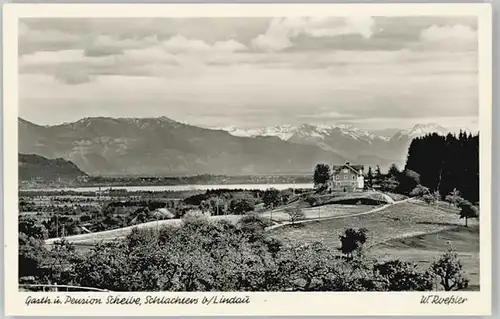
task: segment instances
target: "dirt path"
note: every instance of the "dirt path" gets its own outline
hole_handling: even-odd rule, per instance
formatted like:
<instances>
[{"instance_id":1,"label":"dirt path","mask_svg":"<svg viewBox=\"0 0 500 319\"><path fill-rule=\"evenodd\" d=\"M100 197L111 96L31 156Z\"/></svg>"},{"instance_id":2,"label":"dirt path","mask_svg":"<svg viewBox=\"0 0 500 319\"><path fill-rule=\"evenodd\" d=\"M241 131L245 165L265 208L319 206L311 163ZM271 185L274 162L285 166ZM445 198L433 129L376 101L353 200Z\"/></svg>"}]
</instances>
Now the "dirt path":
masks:
<instances>
[{"instance_id":1,"label":"dirt path","mask_svg":"<svg viewBox=\"0 0 500 319\"><path fill-rule=\"evenodd\" d=\"M348 214L334 216L328 217L311 219L303 220L295 222L295 224L299 224L312 222L328 220L344 218L364 215L376 213L381 211L388 207L406 202L411 200L411 198L408 198L404 200L399 201L395 201L391 199L391 203L370 210L365 212ZM279 224L271 226L266 228L266 231L272 230L281 227L293 224L290 222L284 222ZM384 194L384 195L388 197L388 196Z\"/></svg>"},{"instance_id":2,"label":"dirt path","mask_svg":"<svg viewBox=\"0 0 500 319\"><path fill-rule=\"evenodd\" d=\"M92 233L82 234L65 237L65 241L66 240L72 243L87 242L96 242L102 240L108 240L126 236L131 233L133 228L143 229L167 226L177 226L182 223L182 219L171 219L165 220L153 221L121 228L110 230ZM233 222L236 222L242 217L237 215L223 215L221 216L210 216L209 219L216 220L225 220ZM52 238L46 240L45 243L47 245L51 245L55 242L60 240L63 238Z\"/></svg>"}]
</instances>

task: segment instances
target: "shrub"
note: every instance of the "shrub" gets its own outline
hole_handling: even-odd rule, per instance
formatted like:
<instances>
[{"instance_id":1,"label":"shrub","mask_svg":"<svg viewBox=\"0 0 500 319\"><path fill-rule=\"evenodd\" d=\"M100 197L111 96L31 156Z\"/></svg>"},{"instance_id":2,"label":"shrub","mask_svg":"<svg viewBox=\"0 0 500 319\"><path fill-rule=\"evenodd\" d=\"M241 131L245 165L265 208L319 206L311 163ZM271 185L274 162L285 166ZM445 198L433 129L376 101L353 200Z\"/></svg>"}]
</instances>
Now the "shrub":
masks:
<instances>
[{"instance_id":1,"label":"shrub","mask_svg":"<svg viewBox=\"0 0 500 319\"><path fill-rule=\"evenodd\" d=\"M208 220L209 214L203 212L195 209L196 210L190 210L185 213L182 217L182 219L184 223L200 221L201 220L203 221Z\"/></svg>"},{"instance_id":2,"label":"shrub","mask_svg":"<svg viewBox=\"0 0 500 319\"><path fill-rule=\"evenodd\" d=\"M374 267L375 276L381 277L382 290L391 291L425 291L432 290L433 286L433 275L428 271L423 272L418 269L415 263L411 262L403 261L398 259L376 264Z\"/></svg>"},{"instance_id":3,"label":"shrub","mask_svg":"<svg viewBox=\"0 0 500 319\"><path fill-rule=\"evenodd\" d=\"M397 190L399 193L406 194L410 194L412 190L413 190L419 185L420 181L420 175L414 171L406 169L400 174L398 176L399 186L398 184Z\"/></svg>"},{"instance_id":4,"label":"shrub","mask_svg":"<svg viewBox=\"0 0 500 319\"><path fill-rule=\"evenodd\" d=\"M415 197L421 197L427 194L430 194L430 192L428 188L424 186L420 185L418 185L410 192L410 196Z\"/></svg>"},{"instance_id":5,"label":"shrub","mask_svg":"<svg viewBox=\"0 0 500 319\"><path fill-rule=\"evenodd\" d=\"M272 223L269 219L267 219L262 217L256 214L250 214L243 216L238 223L241 228L242 229L246 231L253 232L260 232L264 231L265 228L273 224Z\"/></svg>"}]
</instances>

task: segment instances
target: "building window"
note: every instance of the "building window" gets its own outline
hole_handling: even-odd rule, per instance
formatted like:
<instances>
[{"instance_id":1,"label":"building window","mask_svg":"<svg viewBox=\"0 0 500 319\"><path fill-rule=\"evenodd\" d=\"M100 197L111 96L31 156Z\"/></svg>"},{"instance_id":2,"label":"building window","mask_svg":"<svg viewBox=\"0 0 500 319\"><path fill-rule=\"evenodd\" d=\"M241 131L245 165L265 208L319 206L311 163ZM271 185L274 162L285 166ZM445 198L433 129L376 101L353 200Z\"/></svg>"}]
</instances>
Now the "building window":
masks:
<instances>
[{"instance_id":1,"label":"building window","mask_svg":"<svg viewBox=\"0 0 500 319\"><path fill-rule=\"evenodd\" d=\"M347 180L348 178L348 176L346 175L344 175L344 179Z\"/></svg>"},{"instance_id":2,"label":"building window","mask_svg":"<svg viewBox=\"0 0 500 319\"><path fill-rule=\"evenodd\" d=\"M356 176L353 175L352 178L354 181L356 178Z\"/></svg>"},{"instance_id":3,"label":"building window","mask_svg":"<svg viewBox=\"0 0 500 319\"><path fill-rule=\"evenodd\" d=\"M336 180L339 180L339 176L337 174L335 177Z\"/></svg>"}]
</instances>

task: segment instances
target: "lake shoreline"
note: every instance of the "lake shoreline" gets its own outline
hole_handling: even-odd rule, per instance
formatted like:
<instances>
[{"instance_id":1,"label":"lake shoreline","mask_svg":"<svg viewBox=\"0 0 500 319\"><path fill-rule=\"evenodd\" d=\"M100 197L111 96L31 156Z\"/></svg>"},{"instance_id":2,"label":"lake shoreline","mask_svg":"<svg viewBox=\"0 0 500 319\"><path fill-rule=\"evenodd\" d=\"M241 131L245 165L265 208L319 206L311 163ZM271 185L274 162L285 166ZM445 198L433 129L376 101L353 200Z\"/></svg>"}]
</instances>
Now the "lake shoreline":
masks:
<instances>
[{"instance_id":1,"label":"lake shoreline","mask_svg":"<svg viewBox=\"0 0 500 319\"><path fill-rule=\"evenodd\" d=\"M24 188L20 187L18 191L21 193L24 192L73 192L77 193L90 192L103 192L116 191L139 192L190 191L204 191L221 189L236 190L265 190L271 188L275 188L279 190L290 189L313 189L313 183L271 183L267 184L259 183L244 183L238 184L232 183L230 184L191 184L169 185L115 185L84 186L70 187L51 187L29 188Z\"/></svg>"}]
</instances>

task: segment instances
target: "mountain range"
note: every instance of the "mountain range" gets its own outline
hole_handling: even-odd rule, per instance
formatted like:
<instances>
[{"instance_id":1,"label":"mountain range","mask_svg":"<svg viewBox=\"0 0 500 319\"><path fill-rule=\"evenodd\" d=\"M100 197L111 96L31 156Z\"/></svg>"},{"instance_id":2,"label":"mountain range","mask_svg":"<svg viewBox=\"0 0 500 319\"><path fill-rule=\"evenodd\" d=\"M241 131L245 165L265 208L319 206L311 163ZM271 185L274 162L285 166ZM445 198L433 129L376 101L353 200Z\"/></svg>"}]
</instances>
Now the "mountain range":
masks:
<instances>
[{"instance_id":1,"label":"mountain range","mask_svg":"<svg viewBox=\"0 0 500 319\"><path fill-rule=\"evenodd\" d=\"M326 150L334 152L355 162L366 165L375 165L386 166L392 163L403 165L406 157L406 151L412 139L418 137L428 134L436 133L440 135L446 135L449 130L437 124L417 124L410 130L392 130L392 136L377 134L348 125L313 125L305 124L298 126L287 125L257 128L245 129L233 127L221 128L227 131L234 136L245 136L249 137L266 136L273 136L292 143L308 145L314 145ZM390 132L391 130L386 130L384 133Z\"/></svg>"},{"instance_id":2,"label":"mountain range","mask_svg":"<svg viewBox=\"0 0 500 319\"><path fill-rule=\"evenodd\" d=\"M358 164L387 166L391 163L404 165L407 148L412 138L430 133L446 134L448 130L437 125L418 125L408 131L399 131L391 137L381 136L349 126L315 126L306 124L299 126L279 126L256 129L222 128L209 129L178 122L166 117L152 118L125 118L91 117L74 122L51 126L41 126L20 118L18 122L19 128L19 153L36 154L50 159L61 158L71 161L88 174L93 175L180 175L217 174L230 175L311 173L317 163L339 164L347 160Z\"/></svg>"}]
</instances>

